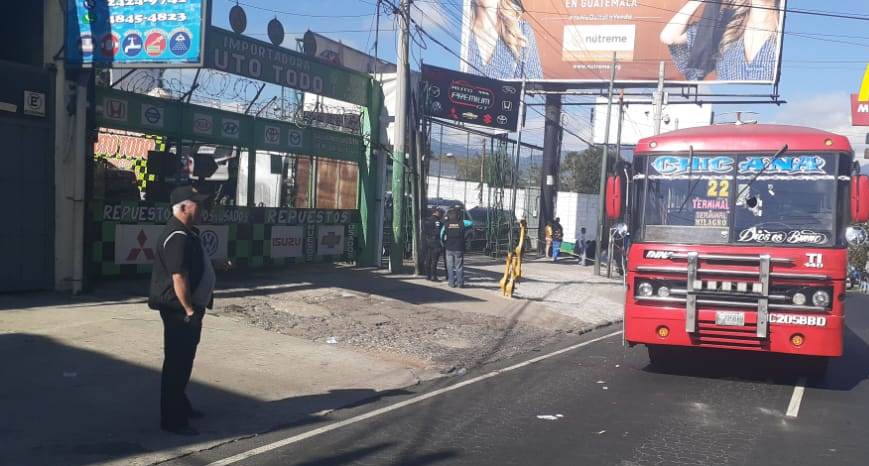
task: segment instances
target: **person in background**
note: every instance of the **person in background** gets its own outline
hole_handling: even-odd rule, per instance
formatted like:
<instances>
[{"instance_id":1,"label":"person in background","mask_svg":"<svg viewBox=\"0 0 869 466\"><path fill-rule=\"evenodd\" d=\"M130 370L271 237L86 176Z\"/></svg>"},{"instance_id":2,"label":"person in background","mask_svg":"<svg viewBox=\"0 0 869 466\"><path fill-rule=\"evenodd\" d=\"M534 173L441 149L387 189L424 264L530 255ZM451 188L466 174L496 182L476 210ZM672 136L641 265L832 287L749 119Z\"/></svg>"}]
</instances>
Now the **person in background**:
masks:
<instances>
[{"instance_id":1,"label":"person in background","mask_svg":"<svg viewBox=\"0 0 869 466\"><path fill-rule=\"evenodd\" d=\"M209 255L204 250L196 224L201 220L202 206L208 196L200 193L191 185L175 188L170 195L172 214L157 241L156 256L152 271L148 304L150 308L160 312L164 330L164 358L161 381L161 429L179 435L198 435L197 431L189 424L189 420L204 417L203 413L194 409L185 393L191 374L196 351L200 339L205 309L213 307L213 293L216 277Z\"/></svg>"},{"instance_id":2,"label":"person in background","mask_svg":"<svg viewBox=\"0 0 869 466\"><path fill-rule=\"evenodd\" d=\"M464 288L463 268L465 244L465 231L473 225L472 221L462 219L462 210L459 208L452 208L447 213L447 218L441 229L441 238L446 251L446 261L447 277L449 286L455 288Z\"/></svg>"},{"instance_id":3,"label":"person in background","mask_svg":"<svg viewBox=\"0 0 869 466\"><path fill-rule=\"evenodd\" d=\"M424 259L424 267L428 280L438 282L439 280L437 270L438 263L443 250L440 239L440 233L442 225L441 218L441 211L436 208L432 208L430 217L423 220L423 234L425 243L426 253Z\"/></svg>"},{"instance_id":4,"label":"person in background","mask_svg":"<svg viewBox=\"0 0 869 466\"><path fill-rule=\"evenodd\" d=\"M545 242L545 257L552 257L552 233L553 235L552 222L548 220L544 228Z\"/></svg>"},{"instance_id":5,"label":"person in background","mask_svg":"<svg viewBox=\"0 0 869 466\"><path fill-rule=\"evenodd\" d=\"M563 228L560 223L560 218L555 218L551 226L552 232L551 234L552 238L552 254L553 262L557 262L560 250L561 244L563 240Z\"/></svg>"},{"instance_id":6,"label":"person in background","mask_svg":"<svg viewBox=\"0 0 869 466\"><path fill-rule=\"evenodd\" d=\"M579 236L576 241L575 252L579 257L579 265L586 265L586 250L587 246L586 235L586 227L581 227Z\"/></svg>"}]
</instances>

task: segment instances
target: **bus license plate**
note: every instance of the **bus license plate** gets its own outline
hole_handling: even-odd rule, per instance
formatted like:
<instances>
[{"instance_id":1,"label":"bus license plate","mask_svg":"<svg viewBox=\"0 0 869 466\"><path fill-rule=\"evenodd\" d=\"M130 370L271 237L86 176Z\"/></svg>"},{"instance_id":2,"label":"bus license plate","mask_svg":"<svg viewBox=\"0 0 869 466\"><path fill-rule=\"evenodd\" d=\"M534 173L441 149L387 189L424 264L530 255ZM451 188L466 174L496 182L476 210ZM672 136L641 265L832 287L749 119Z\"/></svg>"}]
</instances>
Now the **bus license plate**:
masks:
<instances>
[{"instance_id":1,"label":"bus license plate","mask_svg":"<svg viewBox=\"0 0 869 466\"><path fill-rule=\"evenodd\" d=\"M745 326L745 315L743 312L721 311L716 311L716 325L731 326Z\"/></svg>"}]
</instances>

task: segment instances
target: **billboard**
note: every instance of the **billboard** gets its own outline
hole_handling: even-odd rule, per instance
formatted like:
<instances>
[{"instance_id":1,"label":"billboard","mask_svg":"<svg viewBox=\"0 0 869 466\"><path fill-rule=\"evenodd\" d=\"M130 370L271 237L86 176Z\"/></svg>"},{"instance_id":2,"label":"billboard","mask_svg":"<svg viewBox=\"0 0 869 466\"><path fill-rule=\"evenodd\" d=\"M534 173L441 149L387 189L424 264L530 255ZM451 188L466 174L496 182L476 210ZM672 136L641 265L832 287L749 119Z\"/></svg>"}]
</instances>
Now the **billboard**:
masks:
<instances>
[{"instance_id":1,"label":"billboard","mask_svg":"<svg viewBox=\"0 0 869 466\"><path fill-rule=\"evenodd\" d=\"M748 1L724 0L713 2L677 0L563 0L465 0L462 39L462 70L500 79L520 79L556 81L608 81L614 53L618 61L616 79L620 81L657 81L660 60L665 62L665 80L675 82L742 83L772 84L778 81L786 0Z\"/></svg>"},{"instance_id":2,"label":"billboard","mask_svg":"<svg viewBox=\"0 0 869 466\"><path fill-rule=\"evenodd\" d=\"M209 25L206 44L205 67L256 80L291 88L361 105L367 105L370 76L345 68L336 66L311 56Z\"/></svg>"},{"instance_id":3,"label":"billboard","mask_svg":"<svg viewBox=\"0 0 869 466\"><path fill-rule=\"evenodd\" d=\"M516 132L518 121L520 93L521 89L517 84L422 64L422 78L428 89L426 109L426 113L430 116Z\"/></svg>"},{"instance_id":4,"label":"billboard","mask_svg":"<svg viewBox=\"0 0 869 466\"><path fill-rule=\"evenodd\" d=\"M639 139L654 135L654 107L648 101L640 102L626 101L624 105L621 138L621 145L635 145ZM689 104L665 105L662 112L661 133L693 127L712 125L712 106L707 104L699 105ZM606 113L607 97L598 97L594 108L593 119L593 143L598 144L604 144L606 133ZM609 144L615 144L617 140L618 120L618 104L614 101L611 114Z\"/></svg>"},{"instance_id":5,"label":"billboard","mask_svg":"<svg viewBox=\"0 0 869 466\"><path fill-rule=\"evenodd\" d=\"M207 8L206 0L150 0L146 1L114 0L67 0L65 54L67 63L88 66L93 65L118 68L131 67L197 67L202 65L205 20Z\"/></svg>"}]
</instances>

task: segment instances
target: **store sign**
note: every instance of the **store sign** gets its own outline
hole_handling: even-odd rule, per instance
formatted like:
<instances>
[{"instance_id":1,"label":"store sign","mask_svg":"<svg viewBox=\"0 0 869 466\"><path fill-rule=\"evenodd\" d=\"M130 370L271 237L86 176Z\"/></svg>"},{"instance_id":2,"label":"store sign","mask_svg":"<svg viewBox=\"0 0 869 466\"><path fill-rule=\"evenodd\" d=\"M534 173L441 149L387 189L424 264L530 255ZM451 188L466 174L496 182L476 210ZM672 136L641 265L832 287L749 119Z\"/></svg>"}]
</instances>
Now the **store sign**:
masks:
<instances>
[{"instance_id":1,"label":"store sign","mask_svg":"<svg viewBox=\"0 0 869 466\"><path fill-rule=\"evenodd\" d=\"M338 255L342 254L344 246L344 225L336 225L334 226L320 226L317 230L317 254L321 256L334 255Z\"/></svg>"},{"instance_id":2,"label":"store sign","mask_svg":"<svg viewBox=\"0 0 869 466\"><path fill-rule=\"evenodd\" d=\"M520 92L520 84L497 80L427 65L422 65L423 80L428 91L427 95L426 110L430 116L511 131L516 131L518 123Z\"/></svg>"},{"instance_id":3,"label":"store sign","mask_svg":"<svg viewBox=\"0 0 869 466\"><path fill-rule=\"evenodd\" d=\"M114 262L119 265L134 264L150 264L156 259L157 241L165 226L161 225L145 224L120 224L115 226L115 247ZM224 225L204 225L199 227L200 233L200 239L204 250L212 260L225 259L228 255L229 226Z\"/></svg>"},{"instance_id":4,"label":"store sign","mask_svg":"<svg viewBox=\"0 0 869 466\"><path fill-rule=\"evenodd\" d=\"M274 226L271 228L270 251L270 257L275 258L298 257L302 257L304 253L303 247L305 240L305 227L301 226Z\"/></svg>"},{"instance_id":5,"label":"store sign","mask_svg":"<svg viewBox=\"0 0 869 466\"><path fill-rule=\"evenodd\" d=\"M256 118L246 115L111 89L97 88L96 95L97 126L155 134L175 138L179 136L199 142L235 146L253 143L257 147L290 153L357 162L361 160L365 150L362 138L357 135L314 127L303 127L283 121Z\"/></svg>"},{"instance_id":6,"label":"store sign","mask_svg":"<svg viewBox=\"0 0 869 466\"><path fill-rule=\"evenodd\" d=\"M257 119L255 123L256 144L261 147L265 147L275 150L282 150L292 154L311 155L356 162L360 160L365 149L361 138L355 135L314 127L300 127L296 125L284 122Z\"/></svg>"},{"instance_id":7,"label":"store sign","mask_svg":"<svg viewBox=\"0 0 869 466\"><path fill-rule=\"evenodd\" d=\"M324 96L360 105L367 105L370 77L362 73L332 65L307 55L215 27L209 27L205 50L205 67L249 78Z\"/></svg>"},{"instance_id":8,"label":"store sign","mask_svg":"<svg viewBox=\"0 0 869 466\"><path fill-rule=\"evenodd\" d=\"M67 63L120 68L201 66L207 0L68 0L66 10L66 37L65 54Z\"/></svg>"}]
</instances>

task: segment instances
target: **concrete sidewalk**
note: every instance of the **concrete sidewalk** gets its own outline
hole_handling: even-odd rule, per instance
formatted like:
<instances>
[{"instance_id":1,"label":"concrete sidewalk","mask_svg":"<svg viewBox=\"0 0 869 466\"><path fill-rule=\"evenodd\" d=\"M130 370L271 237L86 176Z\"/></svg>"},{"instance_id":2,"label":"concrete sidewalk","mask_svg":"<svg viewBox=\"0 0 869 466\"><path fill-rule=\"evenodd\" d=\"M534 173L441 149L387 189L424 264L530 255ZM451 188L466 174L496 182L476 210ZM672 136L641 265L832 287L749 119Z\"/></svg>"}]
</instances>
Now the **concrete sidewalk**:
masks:
<instances>
[{"instance_id":1,"label":"concrete sidewalk","mask_svg":"<svg viewBox=\"0 0 869 466\"><path fill-rule=\"evenodd\" d=\"M77 297L49 294L3 296L0 303L0 349L6 358L0 369L0 412L4 421L0 433L3 462L18 465L151 464L239 438L290 425L311 423L328 410L401 393L401 388L438 376L462 374L465 370L499 359L514 357L588 329L621 319L620 287L612 282L576 283L560 288L555 281L566 278L561 264L529 263L520 290L531 299L504 299L493 290L500 275L501 264L469 259L469 289L453 289L408 275L387 275L381 271L337 266L321 266L292 271L274 271L241 278L222 276L214 313L207 314L189 393L195 405L208 416L195 424L203 434L192 439L167 435L158 430L159 383L162 358L162 329L159 316L142 303L145 282L124 282L104 285L90 296ZM600 309L585 319L569 299L560 299L569 287L585 292L584 303L594 296Z\"/></svg>"}]
</instances>

